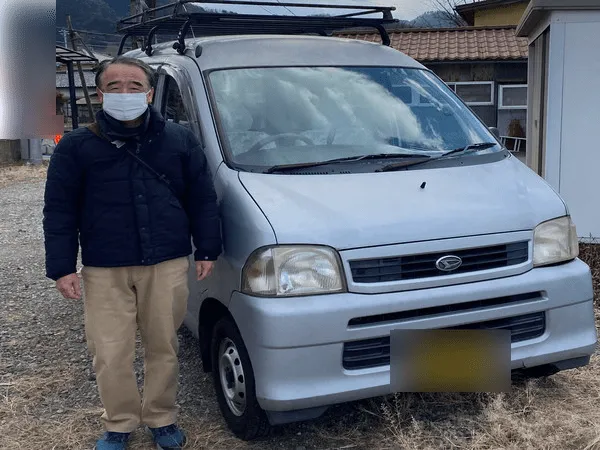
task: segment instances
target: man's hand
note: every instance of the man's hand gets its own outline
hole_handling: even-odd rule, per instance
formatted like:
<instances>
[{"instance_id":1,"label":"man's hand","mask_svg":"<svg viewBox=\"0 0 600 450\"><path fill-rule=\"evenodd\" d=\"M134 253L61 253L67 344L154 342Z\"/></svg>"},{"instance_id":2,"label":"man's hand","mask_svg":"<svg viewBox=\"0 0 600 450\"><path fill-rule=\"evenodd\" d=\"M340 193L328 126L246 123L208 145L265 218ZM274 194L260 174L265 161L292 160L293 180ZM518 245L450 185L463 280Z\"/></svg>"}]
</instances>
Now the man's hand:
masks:
<instances>
[{"instance_id":1,"label":"man's hand","mask_svg":"<svg viewBox=\"0 0 600 450\"><path fill-rule=\"evenodd\" d=\"M65 299L70 299L77 300L81 298L81 289L79 276L75 273L68 275L61 278L56 282L56 286Z\"/></svg>"},{"instance_id":2,"label":"man's hand","mask_svg":"<svg viewBox=\"0 0 600 450\"><path fill-rule=\"evenodd\" d=\"M212 261L196 261L196 266L197 278L198 282L203 280L210 275L212 271L214 266L214 262Z\"/></svg>"}]
</instances>

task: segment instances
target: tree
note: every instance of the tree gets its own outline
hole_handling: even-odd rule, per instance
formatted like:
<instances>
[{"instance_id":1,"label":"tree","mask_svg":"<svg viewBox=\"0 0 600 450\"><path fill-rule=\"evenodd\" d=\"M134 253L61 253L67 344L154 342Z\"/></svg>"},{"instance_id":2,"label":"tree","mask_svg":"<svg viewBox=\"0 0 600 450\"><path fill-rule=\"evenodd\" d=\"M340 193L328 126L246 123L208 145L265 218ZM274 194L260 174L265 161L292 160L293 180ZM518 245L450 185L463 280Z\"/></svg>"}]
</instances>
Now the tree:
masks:
<instances>
[{"instance_id":1,"label":"tree","mask_svg":"<svg viewBox=\"0 0 600 450\"><path fill-rule=\"evenodd\" d=\"M409 25L414 28L452 28L458 26L454 18L449 18L447 14L444 11L436 10L434 11L430 11L423 14L412 20Z\"/></svg>"},{"instance_id":2,"label":"tree","mask_svg":"<svg viewBox=\"0 0 600 450\"><path fill-rule=\"evenodd\" d=\"M452 23L456 26L466 26L467 24L465 20L457 13L456 8L457 6L473 2L468 0L429 0L432 7L441 12L445 17L448 22Z\"/></svg>"},{"instance_id":3,"label":"tree","mask_svg":"<svg viewBox=\"0 0 600 450\"><path fill-rule=\"evenodd\" d=\"M117 15L113 9L103 0L58 0L56 3L56 23L58 27L66 27L66 14L71 15L74 28L82 30L90 30L109 33L114 33L116 28Z\"/></svg>"}]
</instances>

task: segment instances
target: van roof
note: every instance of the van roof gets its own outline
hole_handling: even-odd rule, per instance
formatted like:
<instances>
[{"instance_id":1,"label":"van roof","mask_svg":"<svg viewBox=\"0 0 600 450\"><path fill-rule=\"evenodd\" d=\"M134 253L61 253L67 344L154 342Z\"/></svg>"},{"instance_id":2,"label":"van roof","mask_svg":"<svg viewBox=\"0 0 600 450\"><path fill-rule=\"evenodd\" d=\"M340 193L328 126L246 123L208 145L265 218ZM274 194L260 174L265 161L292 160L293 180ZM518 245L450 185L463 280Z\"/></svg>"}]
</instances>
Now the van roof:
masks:
<instances>
[{"instance_id":1,"label":"van roof","mask_svg":"<svg viewBox=\"0 0 600 450\"><path fill-rule=\"evenodd\" d=\"M201 69L206 70L252 67L300 66L385 66L419 68L425 68L423 65L401 52L387 46L360 40L331 37L287 35L234 35L228 36L193 38L186 39L187 54L196 58ZM179 55L173 48L173 41L152 45L152 58ZM150 59L142 49L135 49L122 55L142 59Z\"/></svg>"}]
</instances>

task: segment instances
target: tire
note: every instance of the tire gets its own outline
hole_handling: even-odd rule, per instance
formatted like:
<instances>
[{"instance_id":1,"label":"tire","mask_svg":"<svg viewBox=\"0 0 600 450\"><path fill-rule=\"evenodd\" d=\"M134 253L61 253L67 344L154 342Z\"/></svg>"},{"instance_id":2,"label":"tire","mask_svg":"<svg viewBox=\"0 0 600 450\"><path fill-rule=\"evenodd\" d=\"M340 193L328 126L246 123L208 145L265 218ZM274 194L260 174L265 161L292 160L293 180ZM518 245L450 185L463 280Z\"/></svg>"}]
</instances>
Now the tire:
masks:
<instances>
[{"instance_id":1,"label":"tire","mask_svg":"<svg viewBox=\"0 0 600 450\"><path fill-rule=\"evenodd\" d=\"M212 373L214 386L220 410L228 426L235 436L245 441L249 441L266 436L270 433L271 427L265 412L259 405L256 397L254 376L249 356L240 333L232 319L226 316L219 320L213 329L211 345Z\"/></svg>"}]
</instances>

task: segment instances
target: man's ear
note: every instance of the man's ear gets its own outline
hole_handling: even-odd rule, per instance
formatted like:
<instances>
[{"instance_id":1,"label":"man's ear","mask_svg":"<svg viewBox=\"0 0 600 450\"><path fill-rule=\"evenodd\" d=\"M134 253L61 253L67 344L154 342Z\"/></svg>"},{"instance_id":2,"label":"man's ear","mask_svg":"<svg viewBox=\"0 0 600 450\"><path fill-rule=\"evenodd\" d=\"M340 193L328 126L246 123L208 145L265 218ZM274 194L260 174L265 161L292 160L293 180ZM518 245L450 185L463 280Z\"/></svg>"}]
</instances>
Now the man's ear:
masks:
<instances>
[{"instance_id":1,"label":"man's ear","mask_svg":"<svg viewBox=\"0 0 600 450\"><path fill-rule=\"evenodd\" d=\"M147 103L150 104L152 103L155 91L154 92L154 88L151 88L147 96Z\"/></svg>"},{"instance_id":2,"label":"man's ear","mask_svg":"<svg viewBox=\"0 0 600 450\"><path fill-rule=\"evenodd\" d=\"M100 102L102 103L103 101L103 93L100 89L100 88L97 87L96 90L97 95Z\"/></svg>"}]
</instances>

